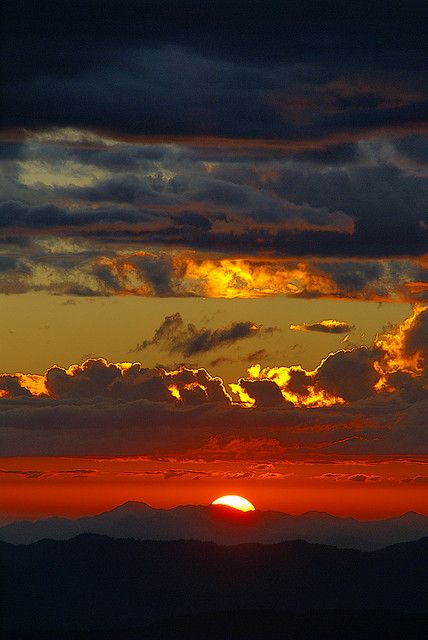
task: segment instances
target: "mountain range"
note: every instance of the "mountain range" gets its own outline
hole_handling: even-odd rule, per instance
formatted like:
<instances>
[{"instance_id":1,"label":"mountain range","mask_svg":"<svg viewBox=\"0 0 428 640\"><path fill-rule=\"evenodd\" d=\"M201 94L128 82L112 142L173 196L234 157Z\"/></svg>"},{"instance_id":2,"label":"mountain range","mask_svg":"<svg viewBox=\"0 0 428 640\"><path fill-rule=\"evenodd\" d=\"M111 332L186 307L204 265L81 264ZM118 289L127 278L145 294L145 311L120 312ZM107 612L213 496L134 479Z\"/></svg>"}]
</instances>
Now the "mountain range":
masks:
<instances>
[{"instance_id":1,"label":"mountain range","mask_svg":"<svg viewBox=\"0 0 428 640\"><path fill-rule=\"evenodd\" d=\"M91 534L83 534L69 540L43 540L30 545L16 545L0 542L1 581L0 618L6 638L78 639L91 637L118 638L237 638L357 638L408 639L421 638L427 623L428 566L428 538L367 552L296 541L268 545L252 544L221 546L211 542L191 541L142 541L130 539L117 539ZM318 625L318 635L302 634L308 623ZM233 633L234 623L246 634ZM129 629L141 629L137 634L127 634ZM355 628L363 631L355 636Z\"/></svg>"},{"instance_id":2,"label":"mountain range","mask_svg":"<svg viewBox=\"0 0 428 640\"><path fill-rule=\"evenodd\" d=\"M428 517L410 511L398 517L380 520L362 521L351 518L335 517L326 513L311 511L296 516L274 511L241 512L226 506L205 506L187 505L166 509L156 509L142 502L131 501L101 514L73 519L54 517L36 521L19 521L0 527L0 541L16 544L28 544L45 538L68 539L83 533L107 535L114 538L133 538L141 540L194 540L209 541L227 545L243 543L262 543L267 544L299 539L313 543L334 545L338 547L370 551L400 542L416 540L428 535Z\"/></svg>"}]
</instances>

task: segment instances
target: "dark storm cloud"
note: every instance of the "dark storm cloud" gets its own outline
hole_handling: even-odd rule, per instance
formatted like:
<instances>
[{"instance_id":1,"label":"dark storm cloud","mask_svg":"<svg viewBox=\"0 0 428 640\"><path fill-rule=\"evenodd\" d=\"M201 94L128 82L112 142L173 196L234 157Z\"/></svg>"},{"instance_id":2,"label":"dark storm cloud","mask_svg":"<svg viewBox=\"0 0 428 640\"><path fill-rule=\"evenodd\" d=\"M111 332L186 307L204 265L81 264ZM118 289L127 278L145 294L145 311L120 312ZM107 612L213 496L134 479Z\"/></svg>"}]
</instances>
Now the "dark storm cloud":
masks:
<instances>
[{"instance_id":1,"label":"dark storm cloud","mask_svg":"<svg viewBox=\"0 0 428 640\"><path fill-rule=\"evenodd\" d=\"M62 147L61 154L67 153L70 158L79 162L96 166L114 171L130 171L141 170L152 168L154 162L166 162L172 155L175 160L185 160L190 153L186 148L178 150L175 149L173 153L167 146L146 144L142 145L123 144L112 146L105 145L100 140L95 143L87 144L86 149L83 145L69 146L66 150Z\"/></svg>"},{"instance_id":2,"label":"dark storm cloud","mask_svg":"<svg viewBox=\"0 0 428 640\"><path fill-rule=\"evenodd\" d=\"M209 234L188 233L187 235L175 233L153 233L150 240L155 243L176 246L180 244L203 251L222 251L226 253L242 253L246 255L256 255L264 251L274 252L279 256L294 256L352 258L383 258L424 255L428 242L428 229L417 224L407 223L403 220L395 226L372 226L366 229L359 227L351 234L332 231L303 231L295 230L272 233L263 229L243 231L239 233L213 232Z\"/></svg>"},{"instance_id":3,"label":"dark storm cloud","mask_svg":"<svg viewBox=\"0 0 428 640\"><path fill-rule=\"evenodd\" d=\"M114 45L118 42L138 40L176 42L187 42L196 49L215 50L225 56L268 56L269 60L280 59L287 53L299 56L311 54L318 56L324 52L333 53L341 43L341 53L360 52L362 45L366 45L365 51L380 51L394 41L398 50L413 43L413 36L425 34L420 21L421 2L410 0L405 6L397 2L378 1L375 5L364 1L355 6L333 1L326 7L311 1L289 1L286 7L279 1L260 2L256 0L249 5L245 0L237 0L232 5L226 0L218 0L214 3L185 0L178 5L170 0L147 0L143 3L132 0L121 6L112 0L105 1L102 12L96 0L79 0L65 7L59 7L55 2L44 0L36 6L29 0L21 2L19 7L11 0L5 0L3 10L5 21L4 30L6 34L33 36L42 34L46 36L89 35L97 41L106 39ZM81 53L76 51L76 58L82 62ZM58 61L52 60L52 67L59 65ZM258 33L259 39L247 37ZM296 22L301 28L296 32ZM272 45L266 52L266 44ZM306 49L310 43L312 52ZM353 38L349 37L351 29Z\"/></svg>"},{"instance_id":4,"label":"dark storm cloud","mask_svg":"<svg viewBox=\"0 0 428 640\"><path fill-rule=\"evenodd\" d=\"M422 164L426 164L428 156L428 136L424 135L412 135L414 136L405 137L397 140L395 143L397 149L402 155L407 157L411 160Z\"/></svg>"},{"instance_id":5,"label":"dark storm cloud","mask_svg":"<svg viewBox=\"0 0 428 640\"><path fill-rule=\"evenodd\" d=\"M353 226L352 220L335 209L329 210L324 207L315 208L304 204L297 206L266 191L256 189L249 185L198 174L194 172L190 177L180 176L167 180L163 179L159 176L138 178L134 175L120 174L89 187L64 189L59 192L65 196L96 203L120 203L124 205L135 204L144 210L156 207L166 211L171 209L179 212L177 216L171 215L171 221L179 227L193 227L202 232L211 229L212 223L208 217L186 211L190 207L195 207L201 211L208 210L208 214L215 220L237 219L242 222L265 223L284 223L288 221L296 221L322 227L327 225L349 228ZM137 213L133 222L139 222Z\"/></svg>"},{"instance_id":6,"label":"dark storm cloud","mask_svg":"<svg viewBox=\"0 0 428 640\"><path fill-rule=\"evenodd\" d=\"M2 51L4 84L2 114L6 131L0 157L6 170L0 186L6 201L0 207L0 245L24 244L29 236L48 236L51 243L66 236L103 249L106 260L92 263L81 255L80 266L49 256L60 277L50 279L49 291L79 295L200 295L196 287L180 286L185 270L156 251L192 249L201 254L250 258L268 255L278 259L305 258L311 261L310 273L331 279L337 290L327 295L377 299L423 299L426 276L422 266L403 264L405 258L423 256L428 245L427 184L425 171L427 88L421 72L427 59L423 26L426 6L419 1L362 3L320 2L199 2L195 0L127 3L76 2L65 6L57 3L5 0ZM28 247L19 277L0 283L2 292L47 288L46 282L33 282L22 269L46 268L39 247ZM138 283L125 282L125 260L114 257L133 250L154 247L151 255L127 260ZM309 297L326 294L304 288L298 295Z\"/></svg>"},{"instance_id":7,"label":"dark storm cloud","mask_svg":"<svg viewBox=\"0 0 428 640\"><path fill-rule=\"evenodd\" d=\"M0 255L0 272L14 271L23 269L23 266L19 258L11 256L4 256ZM27 273L30 270L26 269Z\"/></svg>"},{"instance_id":8,"label":"dark storm cloud","mask_svg":"<svg viewBox=\"0 0 428 640\"><path fill-rule=\"evenodd\" d=\"M29 206L19 202L10 201L0 204L0 229L37 231L41 233L74 235L91 240L101 240L108 245L145 244L172 246L185 246L203 251L233 253L239 252L249 256L266 251L275 252L278 256L367 257L375 258L425 254L428 243L428 226L423 227L416 221L406 220L404 216L395 224L357 224L356 232L352 233L324 230L288 230L246 229L244 225L231 224L231 231L211 229L211 222L197 218L183 219L180 213L177 225L162 224L162 216L155 211L108 207L93 209L68 210L53 204ZM327 209L296 208L290 206L288 212L283 210L285 221L289 217L312 219L315 224L328 225L330 215ZM257 222L281 221L280 210L276 204L274 209L256 209L248 214L248 218L255 217ZM366 267L362 265L359 270L375 269L382 270L382 265ZM350 274L350 278L359 276ZM122 227L117 228L118 222Z\"/></svg>"},{"instance_id":9,"label":"dark storm cloud","mask_svg":"<svg viewBox=\"0 0 428 640\"><path fill-rule=\"evenodd\" d=\"M20 202L8 201L0 204L0 228L10 228L40 230L52 230L58 227L68 228L89 226L95 224L110 224L119 222L132 224L145 222L157 216L134 210L106 209L71 211L51 204L37 206L29 206Z\"/></svg>"},{"instance_id":10,"label":"dark storm cloud","mask_svg":"<svg viewBox=\"0 0 428 640\"><path fill-rule=\"evenodd\" d=\"M172 218L172 220L176 226L180 226L200 229L206 231L211 230L212 226L212 222L206 217L200 214L194 213L184 213L176 216Z\"/></svg>"},{"instance_id":11,"label":"dark storm cloud","mask_svg":"<svg viewBox=\"0 0 428 640\"><path fill-rule=\"evenodd\" d=\"M153 245L168 247L187 247L202 252L249 257L268 252L280 257L322 257L342 259L363 258L402 258L406 256L419 256L425 254L428 243L428 229L416 224L401 223L394 227L373 227L366 231L358 229L352 234L329 231L302 231L296 230L272 232L262 229L205 232L194 227L172 226L155 230L151 229L127 229L114 231L106 226L100 233L85 228L77 219L72 225L78 231L72 234L88 240L102 240L106 247L112 246ZM116 218L135 221L139 216L134 212L98 212L94 218L111 222ZM40 222L35 221L30 223L37 229ZM383 267L379 265L378 269L382 271ZM91 218L87 218L88 225Z\"/></svg>"},{"instance_id":12,"label":"dark storm cloud","mask_svg":"<svg viewBox=\"0 0 428 640\"><path fill-rule=\"evenodd\" d=\"M345 264L332 263L320 264L319 269L333 277L334 281L344 290L349 291L361 291L368 288L375 287L380 291L382 280L385 274L385 264L381 262L370 261L366 262L352 262Z\"/></svg>"},{"instance_id":13,"label":"dark storm cloud","mask_svg":"<svg viewBox=\"0 0 428 640\"><path fill-rule=\"evenodd\" d=\"M0 247L3 248L7 247L15 249L15 248L24 249L31 245L31 238L24 236L11 236L5 235L7 236L0 237Z\"/></svg>"},{"instance_id":14,"label":"dark storm cloud","mask_svg":"<svg viewBox=\"0 0 428 640\"><path fill-rule=\"evenodd\" d=\"M88 187L59 190L68 197L96 202L106 209L106 203L120 203L125 210L130 204L138 205L140 213L134 213L134 224L138 223L140 217L156 215L153 208L157 207L165 215L169 208L177 211L170 213L170 224L152 232L148 238L128 229L129 241L138 239L168 244L182 244L205 250L209 248L233 252L239 247L247 248L248 253L263 250L292 255L352 256L373 257L416 255L426 252L428 219L427 215L428 185L426 174L415 172L394 163L396 159L390 145L372 141L360 145L357 163L339 165L328 160L328 147L321 152L327 154L322 162L315 163L309 160L251 162L236 149L234 163L229 162L224 153L208 175L202 163L205 156L200 149L196 158L189 147L187 158L175 157L171 150L164 156L165 167L175 176L168 180L153 175L144 177L128 174L119 174ZM228 225L219 228L220 211ZM290 222L294 224L292 231L280 228ZM263 225L263 229L253 229L253 225ZM201 217L191 219L190 206L194 215ZM340 233L353 229L354 233Z\"/></svg>"},{"instance_id":15,"label":"dark storm cloud","mask_svg":"<svg viewBox=\"0 0 428 640\"><path fill-rule=\"evenodd\" d=\"M179 312L167 317L155 332L153 338L137 345L134 351L141 351L151 346L156 345L172 353L177 352L189 357L215 349L219 347L229 346L243 339L259 335L266 331L249 321L233 322L230 326L217 329L203 328L199 329L191 323L185 324Z\"/></svg>"},{"instance_id":16,"label":"dark storm cloud","mask_svg":"<svg viewBox=\"0 0 428 640\"><path fill-rule=\"evenodd\" d=\"M273 189L281 196L296 204L306 203L315 208L324 207L330 210L339 210L355 219L358 238L353 242L357 245L364 240L373 245L381 240L381 233L386 233L392 239L394 229L406 228L408 236L420 230L420 221L428 222L426 204L428 197L428 184L425 177L406 172L390 163L382 162L381 158L373 164L367 156L365 163L354 166L330 168L328 172L315 166L300 164L277 166L274 174L264 180L264 188ZM236 168L233 175L237 179L239 173L244 169Z\"/></svg>"},{"instance_id":17,"label":"dark storm cloud","mask_svg":"<svg viewBox=\"0 0 428 640\"><path fill-rule=\"evenodd\" d=\"M22 158L23 145L14 141L4 141L0 143L0 161L16 160Z\"/></svg>"},{"instance_id":18,"label":"dark storm cloud","mask_svg":"<svg viewBox=\"0 0 428 640\"><path fill-rule=\"evenodd\" d=\"M77 198L95 202L104 201L127 203L132 203L138 200L144 199L149 200L159 195L159 191L154 188L153 180L143 179L145 180L138 179L133 175L123 175L114 176L108 181L98 183L94 186L78 189L79 188L70 189L64 192Z\"/></svg>"},{"instance_id":19,"label":"dark storm cloud","mask_svg":"<svg viewBox=\"0 0 428 640\"><path fill-rule=\"evenodd\" d=\"M418 70L424 59L424 5L416 0L404 3L378 2L357 4L301 2L194 2L176 2L113 3L78 2L65 6L50 2L16 4L9 0L4 10L3 57L6 83L3 116L5 126L40 127L62 125L101 128L129 133L174 135L187 134L276 138L312 138L342 131L415 126L424 119L424 102ZM314 120L311 105L301 101L301 95L318 95L320 88L345 74L352 74L354 91L335 89L327 99L315 100L323 109ZM404 86L400 100L390 86ZM312 116L298 122L299 114ZM363 76L371 82L355 82Z\"/></svg>"},{"instance_id":20,"label":"dark storm cloud","mask_svg":"<svg viewBox=\"0 0 428 640\"><path fill-rule=\"evenodd\" d=\"M333 144L324 148L316 149L316 148L293 153L292 157L296 160L303 162L309 162L323 164L333 164L341 165L355 162L358 157L358 151L355 144L344 143L346 144Z\"/></svg>"}]
</instances>

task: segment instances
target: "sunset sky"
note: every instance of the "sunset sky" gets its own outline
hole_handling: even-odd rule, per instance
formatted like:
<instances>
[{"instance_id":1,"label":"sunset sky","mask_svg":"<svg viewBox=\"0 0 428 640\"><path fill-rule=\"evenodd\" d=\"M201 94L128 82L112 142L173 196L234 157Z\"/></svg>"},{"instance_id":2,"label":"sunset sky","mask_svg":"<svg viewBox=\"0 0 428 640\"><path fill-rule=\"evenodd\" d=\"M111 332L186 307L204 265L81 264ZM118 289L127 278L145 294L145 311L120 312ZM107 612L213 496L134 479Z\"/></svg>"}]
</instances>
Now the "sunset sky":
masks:
<instances>
[{"instance_id":1,"label":"sunset sky","mask_svg":"<svg viewBox=\"0 0 428 640\"><path fill-rule=\"evenodd\" d=\"M236 2L195 0L130 2L18 3L7 0L4 9L2 127L0 142L0 315L2 323L0 377L0 523L18 518L91 513L139 499L159 508L187 503L207 504L223 493L245 495L257 508L300 513L315 510L363 518L387 517L413 510L427 514L428 213L428 97L421 73L428 59L423 44L425 2Z\"/></svg>"}]
</instances>

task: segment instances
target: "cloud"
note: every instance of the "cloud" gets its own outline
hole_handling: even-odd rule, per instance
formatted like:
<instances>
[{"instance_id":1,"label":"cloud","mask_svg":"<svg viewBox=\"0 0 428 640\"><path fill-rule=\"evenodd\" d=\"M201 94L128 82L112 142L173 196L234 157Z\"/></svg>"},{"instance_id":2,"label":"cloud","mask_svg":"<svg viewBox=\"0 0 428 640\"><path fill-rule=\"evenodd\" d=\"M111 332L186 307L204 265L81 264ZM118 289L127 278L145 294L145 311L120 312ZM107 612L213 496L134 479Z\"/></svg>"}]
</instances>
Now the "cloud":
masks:
<instances>
[{"instance_id":1,"label":"cloud","mask_svg":"<svg viewBox=\"0 0 428 640\"><path fill-rule=\"evenodd\" d=\"M220 357L214 359L208 364L212 367L216 367L222 364L227 363L234 362L234 359L232 358L224 357L220 356Z\"/></svg>"},{"instance_id":2,"label":"cloud","mask_svg":"<svg viewBox=\"0 0 428 640\"><path fill-rule=\"evenodd\" d=\"M426 310L418 307L401 325L376 338L373 348L344 349L329 355L311 372L297 365L289 367L250 367L249 376L227 386L221 378L212 375L202 368L192 369L183 366L170 372L162 368L146 368L139 363L110 363L103 359L91 359L66 369L56 366L49 369L44 376L20 373L2 375L0 434L3 455L163 455L185 455L190 459L237 459L241 456L262 462L305 456L346 453L353 456L398 454L404 455L428 453L426 426L426 379L424 375L426 364L422 331Z\"/></svg>"},{"instance_id":3,"label":"cloud","mask_svg":"<svg viewBox=\"0 0 428 640\"><path fill-rule=\"evenodd\" d=\"M55 295L94 296L113 296L124 295L170 297L253 298L279 295L308 298L325 297L329 298L385 301L398 300L412 302L423 301L427 294L426 271L423 261L419 264L410 260L368 261L357 263L343 259L331 263L312 258L298 260L288 257L273 257L219 258L192 251L184 251L178 247L169 251L163 249L139 250L118 246L118 234L114 239L114 246L109 247L108 236L99 233L98 241L104 244L103 250L96 247L88 250L88 244L73 239L53 240L37 238L19 259L6 257L0 276L0 291L4 293L27 291L46 291ZM64 242L71 245L64 253Z\"/></svg>"},{"instance_id":4,"label":"cloud","mask_svg":"<svg viewBox=\"0 0 428 640\"><path fill-rule=\"evenodd\" d=\"M33 394L26 388L21 385L18 376L5 374L0 374L0 397L14 397L25 396L29 397Z\"/></svg>"},{"instance_id":5,"label":"cloud","mask_svg":"<svg viewBox=\"0 0 428 640\"><path fill-rule=\"evenodd\" d=\"M177 352L189 357L215 349L222 346L229 346L243 339L259 335L269 330L260 327L249 321L234 322L228 327L217 329L202 328L198 329L192 323L185 324L179 312L167 317L155 332L153 338L138 344L134 350L138 352L155 345L171 353Z\"/></svg>"},{"instance_id":6,"label":"cloud","mask_svg":"<svg viewBox=\"0 0 428 640\"><path fill-rule=\"evenodd\" d=\"M267 6L261 2L205 5L188 0L178 10L174 2L164 2L160 12L157 2L147 2L137 9L135 3L118 8L113 1L106 2L104 15L96 8L85 6L84 21L80 3L63 11L49 1L36 16L31 10L31 2L23 2L19 17L12 2L7 1L3 19L7 26L3 36L5 83L4 120L7 127L35 128L62 125L101 128L129 135L188 135L280 139L316 139L333 133L367 131L398 127L412 130L424 117L420 78L414 72L425 60L422 5L415 0L390 9L384 1L371 8L371 20L364 19L365 12L353 6L345 13L339 5L334 12L307 2L283 4L274 0Z\"/></svg>"},{"instance_id":7,"label":"cloud","mask_svg":"<svg viewBox=\"0 0 428 640\"><path fill-rule=\"evenodd\" d=\"M410 484L427 484L428 482L428 476L414 476L414 477L402 479L401 483Z\"/></svg>"},{"instance_id":8,"label":"cloud","mask_svg":"<svg viewBox=\"0 0 428 640\"><path fill-rule=\"evenodd\" d=\"M419 301L426 297L426 266L421 260L427 247L426 88L415 72L426 60L424 43L422 5L415 0L393 8L382 2L370 7L371 21L356 7L331 12L308 3L255 2L215 3L209 6L187 0L179 11L174 2L145 2L143 7L118 7L108 0L104 13L86 6L83 13L71 5L64 10L49 2L36 14L27 0L17 8L7 0L2 38L4 87L2 116L6 130L0 148L2 203L0 207L0 292L47 291L56 295L116 295L256 297L268 295ZM74 262L61 251L64 242L74 242ZM209 272L213 270L220 276L215 283Z\"/></svg>"},{"instance_id":9,"label":"cloud","mask_svg":"<svg viewBox=\"0 0 428 640\"><path fill-rule=\"evenodd\" d=\"M362 347L340 350L329 354L314 370L307 370L299 365L262 367L257 363L249 367L247 377L229 385L233 393L238 396L243 407L274 405L286 402L298 407L313 407L332 406L358 402L382 394L396 394L411 401L419 399L426 384L426 329L427 307L417 306L411 315L400 325L376 337L372 348ZM102 358L90 358L80 364L75 364L66 369L54 365L43 375L18 373L0 375L0 387L3 398L36 397L97 399L105 397L126 400L142 399L154 402L187 403L222 402L228 404L232 402L223 380L210 374L203 368L194 369L183 366L169 372L162 367L148 368L137 362L112 363ZM259 329L250 323L237 323L222 329L197 329L192 325L185 325L179 313L167 317L155 334L155 339L145 344L165 344L170 351L179 350L187 355L200 353L245 337Z\"/></svg>"},{"instance_id":10,"label":"cloud","mask_svg":"<svg viewBox=\"0 0 428 640\"><path fill-rule=\"evenodd\" d=\"M45 471L32 470L0 469L0 474L6 474L16 475L27 479L52 478L80 478L99 473L94 469L77 469Z\"/></svg>"},{"instance_id":11,"label":"cloud","mask_svg":"<svg viewBox=\"0 0 428 640\"><path fill-rule=\"evenodd\" d=\"M123 223L128 224L134 224L146 222L151 220L157 215L139 211L116 208L105 208L96 210L90 209L84 209L71 212L70 210L51 204L46 204L38 206L29 206L20 202L11 200L0 203L0 229L12 228L16 229L45 230L51 234L52 229L63 228L63 229L72 228L78 229L87 226Z\"/></svg>"},{"instance_id":12,"label":"cloud","mask_svg":"<svg viewBox=\"0 0 428 640\"><path fill-rule=\"evenodd\" d=\"M356 142L357 160L353 163L328 165L328 161L315 163L290 151L279 152L274 145L263 150L236 143L232 149L224 139L204 144L195 139L175 144L140 140L130 142L82 130L68 128L30 133L20 144L20 159L4 161L4 200L0 205L0 291L5 293L43 290L58 295L104 295L256 297L274 295L382 300L422 301L427 296L426 253L428 222L426 216L427 184L426 171L404 162L396 150L397 141L378 138Z\"/></svg>"},{"instance_id":13,"label":"cloud","mask_svg":"<svg viewBox=\"0 0 428 640\"><path fill-rule=\"evenodd\" d=\"M281 391L284 400L295 406L303 406L314 407L339 405L367 398L373 395L374 387L379 382L379 373L375 370L376 353L370 349L362 348L343 349L329 355L312 371L305 370L299 365L276 367L262 367L258 364L252 365L248 370L249 377L240 379L239 383L230 385L233 392L237 394L248 406L253 406L255 398L249 389L253 387L249 383L256 381L272 381Z\"/></svg>"},{"instance_id":14,"label":"cloud","mask_svg":"<svg viewBox=\"0 0 428 640\"><path fill-rule=\"evenodd\" d=\"M16 475L21 476L28 479L36 479L44 476L46 472L34 470L18 470L0 469L0 474L5 474Z\"/></svg>"},{"instance_id":15,"label":"cloud","mask_svg":"<svg viewBox=\"0 0 428 640\"><path fill-rule=\"evenodd\" d=\"M375 482L383 480L382 476L377 475L373 474L370 475L362 473L352 475L344 473L337 473L329 472L323 474L319 476L312 476L312 479L318 479L330 481L343 482L355 482L359 483L370 482Z\"/></svg>"},{"instance_id":16,"label":"cloud","mask_svg":"<svg viewBox=\"0 0 428 640\"><path fill-rule=\"evenodd\" d=\"M311 323L305 323L301 325L290 325L291 330L314 332L321 332L335 334L349 333L355 327L347 322L335 320L322 320L322 321Z\"/></svg>"},{"instance_id":17,"label":"cloud","mask_svg":"<svg viewBox=\"0 0 428 640\"><path fill-rule=\"evenodd\" d=\"M285 401L278 386L275 382L266 379L258 380L250 380L240 379L238 385L232 385L232 390L236 389L236 391L240 397L241 401L251 406L258 408L264 408L284 405ZM239 393L242 389L244 393Z\"/></svg>"},{"instance_id":18,"label":"cloud","mask_svg":"<svg viewBox=\"0 0 428 640\"><path fill-rule=\"evenodd\" d=\"M356 474L349 476L349 480L353 482L357 482L376 481L382 478L381 477L376 475Z\"/></svg>"},{"instance_id":19,"label":"cloud","mask_svg":"<svg viewBox=\"0 0 428 640\"><path fill-rule=\"evenodd\" d=\"M13 240L19 234L73 238L95 244L101 240L112 249L143 242L149 245L192 249L204 253L215 250L225 255L237 253L251 259L260 254L269 253L280 259L296 257L330 257L337 261L318 265L318 271L328 277L333 277L342 288L359 289L369 280L376 282L387 273L388 267L373 260L366 265L351 258L403 258L425 254L428 221L425 213L426 181L419 179L420 185L405 185L399 206L390 204L397 209L397 221L386 226L375 197L367 206L368 223L354 218L356 214L352 201L343 204L351 213L339 213L332 202L323 207L300 205L296 200L310 198L308 181L303 183L302 195L293 194L280 205L281 187L276 181L271 187L275 195L269 197L277 210L274 214L261 195L259 189L267 190L269 185L260 185L256 192L254 186L241 185L240 190L246 189L257 200L252 204L249 196L237 210L233 203L226 202L221 206L216 202L193 201L191 192L182 194L183 205L174 202L129 206L126 202L114 205L102 202L95 208L90 204L68 208L54 203L30 205L15 200L5 201L0 204L0 229ZM409 211L407 204L404 210L401 202L409 190L414 192L412 199L421 203ZM317 191L324 189L323 176L314 187ZM347 267L341 270L337 260L348 259ZM417 279L424 269L414 265L413 270ZM398 232L405 240L405 245L398 243ZM228 177L230 187L234 178L233 174ZM178 210L173 214L168 212L168 208ZM412 266L409 262L405 265L410 272ZM384 197L379 192L379 201Z\"/></svg>"},{"instance_id":20,"label":"cloud","mask_svg":"<svg viewBox=\"0 0 428 640\"><path fill-rule=\"evenodd\" d=\"M373 394L373 387L377 383L379 376L374 367L374 363L376 359L376 354L369 349L361 348L351 350L342 350L334 354L329 355L323 362L318 369L316 375L316 381L319 386L333 396L339 396L350 402L369 397Z\"/></svg>"},{"instance_id":21,"label":"cloud","mask_svg":"<svg viewBox=\"0 0 428 640\"><path fill-rule=\"evenodd\" d=\"M425 423L416 417L426 414L426 402L418 400L410 411L408 404L391 399L387 402L367 403L354 406L325 407L303 410L282 406L248 409L228 403L210 402L155 402L142 399L118 402L108 398L95 400L81 398L60 400L35 398L31 399L2 400L2 413L0 417L0 434L3 456L49 455L91 456L167 455L229 460L240 459L264 461L314 458L325 452L329 457L339 455L354 456L369 455L388 456L392 454L422 456L428 452ZM221 443L216 446L205 446L212 434L218 435ZM235 440L235 445L227 445Z\"/></svg>"},{"instance_id":22,"label":"cloud","mask_svg":"<svg viewBox=\"0 0 428 640\"><path fill-rule=\"evenodd\" d=\"M280 389L284 400L296 406L308 406L313 407L332 406L361 401L373 397L374 391L383 391L387 393L400 392L403 397L410 401L422 398L426 395L426 322L428 311L427 306L416 306L412 315L400 325L376 337L372 348L361 347L350 349L342 349L330 354L312 371L305 370L300 365L273 367L263 367L259 364L251 365L248 370L248 378L241 378L238 383L229 385L233 393L237 394L244 406L253 407L257 399L249 390L248 381L273 381Z\"/></svg>"},{"instance_id":23,"label":"cloud","mask_svg":"<svg viewBox=\"0 0 428 640\"><path fill-rule=\"evenodd\" d=\"M391 391L401 389L407 394L411 393L409 385L421 391L426 388L426 376L428 357L427 343L428 323L428 307L424 305L416 305L412 314L398 327L393 327L375 338L374 346L381 351L381 357L377 360L376 369L381 374L377 387Z\"/></svg>"},{"instance_id":24,"label":"cloud","mask_svg":"<svg viewBox=\"0 0 428 640\"><path fill-rule=\"evenodd\" d=\"M246 357L247 362L253 362L265 359L269 356L268 355L267 351L263 348L253 352L249 353Z\"/></svg>"}]
</instances>

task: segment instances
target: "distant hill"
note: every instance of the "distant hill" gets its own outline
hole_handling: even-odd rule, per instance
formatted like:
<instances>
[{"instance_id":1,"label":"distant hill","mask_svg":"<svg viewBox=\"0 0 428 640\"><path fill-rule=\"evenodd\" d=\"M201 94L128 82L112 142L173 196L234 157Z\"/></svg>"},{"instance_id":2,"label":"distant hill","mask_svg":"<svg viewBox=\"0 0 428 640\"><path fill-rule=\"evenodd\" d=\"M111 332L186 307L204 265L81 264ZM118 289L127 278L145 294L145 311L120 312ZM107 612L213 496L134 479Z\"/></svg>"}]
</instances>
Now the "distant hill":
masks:
<instances>
[{"instance_id":1,"label":"distant hill","mask_svg":"<svg viewBox=\"0 0 428 640\"><path fill-rule=\"evenodd\" d=\"M327 544L363 550L372 550L396 543L415 540L428 535L428 518L412 511L399 517L374 521L361 521L350 518L338 518L325 513L311 511L299 516L293 516L280 512L269 511L241 512L223 506L180 506L170 509L155 509L142 502L128 502L112 510L98 515L72 519L54 517L34 522L16 522L0 527L0 541L27 544L46 538L69 539L81 533L95 533L117 538L130 537L142 540L158 540L191 539L211 541L221 544L235 544L249 542L274 543L288 540L301 539L314 543Z\"/></svg>"},{"instance_id":2,"label":"distant hill","mask_svg":"<svg viewBox=\"0 0 428 640\"><path fill-rule=\"evenodd\" d=\"M312 610L360 611L360 619L366 618L365 610L379 612L366 615L383 617L382 611L394 611L397 619L417 624L426 613L428 589L428 538L372 552L365 552L297 541L269 545L251 544L221 546L208 542L186 541L142 541L87 534L65 541L45 540L29 545L0 544L2 585L0 618L7 638L13 633L47 633L50 638L66 638L65 633L128 629L161 628L168 617L181 616L194 629L209 612L223 611L231 624L234 615L238 617L236 623L242 627L244 612L266 611L271 612L305 612L307 618ZM329 611L314 618L319 621ZM347 634L345 628L343 638L356 637ZM163 638L175 636L164 633Z\"/></svg>"}]
</instances>

